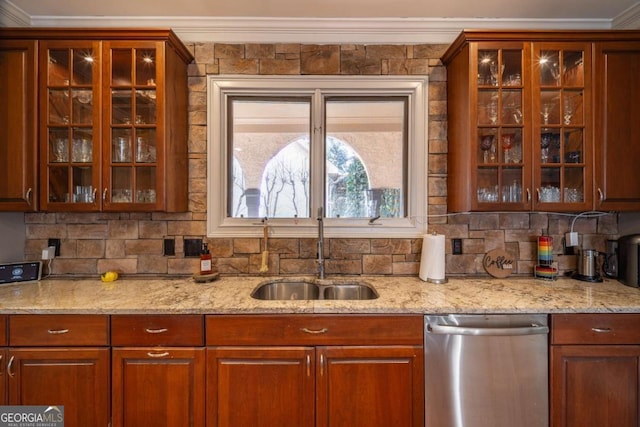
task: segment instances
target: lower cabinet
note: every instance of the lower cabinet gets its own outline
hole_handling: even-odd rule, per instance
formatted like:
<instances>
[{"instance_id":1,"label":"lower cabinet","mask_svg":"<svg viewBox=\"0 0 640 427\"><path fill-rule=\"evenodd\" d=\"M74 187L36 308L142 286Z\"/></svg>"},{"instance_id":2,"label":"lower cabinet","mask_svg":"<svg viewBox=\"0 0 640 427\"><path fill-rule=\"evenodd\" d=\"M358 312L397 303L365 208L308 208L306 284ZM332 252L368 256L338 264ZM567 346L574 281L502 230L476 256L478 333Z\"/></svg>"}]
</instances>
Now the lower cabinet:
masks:
<instances>
[{"instance_id":1,"label":"lower cabinet","mask_svg":"<svg viewBox=\"0 0 640 427\"><path fill-rule=\"evenodd\" d=\"M207 318L207 427L251 426L332 427L415 427L424 425L424 399L422 330L422 316L345 316L298 315L294 316L212 316Z\"/></svg>"},{"instance_id":2,"label":"lower cabinet","mask_svg":"<svg viewBox=\"0 0 640 427\"><path fill-rule=\"evenodd\" d=\"M64 407L65 427L107 426L109 422L109 350L105 348L11 348L8 354L9 360L7 369L8 381L8 405L52 405Z\"/></svg>"},{"instance_id":3,"label":"lower cabinet","mask_svg":"<svg viewBox=\"0 0 640 427\"><path fill-rule=\"evenodd\" d=\"M110 417L110 383L109 379L110 353L108 346L108 316L96 315L11 315L9 319L9 347L7 354L6 372L8 387L7 404L12 405L51 405L64 406L65 420L65 427L108 426Z\"/></svg>"},{"instance_id":4,"label":"lower cabinet","mask_svg":"<svg viewBox=\"0 0 640 427\"><path fill-rule=\"evenodd\" d=\"M640 314L570 314L568 315L552 315L551 349L550 353L551 385L551 427L638 427L640 421L638 413L640 409Z\"/></svg>"},{"instance_id":5,"label":"lower cabinet","mask_svg":"<svg viewBox=\"0 0 640 427\"><path fill-rule=\"evenodd\" d=\"M204 427L204 404L205 352L203 348L114 348L112 356L112 377L113 427L152 427L163 426L172 427L185 426Z\"/></svg>"},{"instance_id":6,"label":"lower cabinet","mask_svg":"<svg viewBox=\"0 0 640 427\"><path fill-rule=\"evenodd\" d=\"M205 357L203 323L203 316L197 315L115 315L111 317L112 357L112 427L203 427L205 423Z\"/></svg>"}]
</instances>

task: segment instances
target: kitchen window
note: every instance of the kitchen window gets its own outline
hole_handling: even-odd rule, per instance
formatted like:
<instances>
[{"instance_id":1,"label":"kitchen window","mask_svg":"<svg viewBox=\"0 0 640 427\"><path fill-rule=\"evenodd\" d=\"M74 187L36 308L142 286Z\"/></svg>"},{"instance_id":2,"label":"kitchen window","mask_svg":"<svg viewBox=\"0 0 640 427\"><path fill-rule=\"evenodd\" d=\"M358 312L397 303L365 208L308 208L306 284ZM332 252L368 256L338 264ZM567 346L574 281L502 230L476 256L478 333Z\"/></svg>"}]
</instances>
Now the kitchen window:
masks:
<instances>
[{"instance_id":1,"label":"kitchen window","mask_svg":"<svg viewBox=\"0 0 640 427\"><path fill-rule=\"evenodd\" d=\"M417 237L424 232L426 221L426 155L427 79L413 76L357 77L353 76L327 77L308 76L276 77L210 76L208 80L208 237L238 237L259 236L265 217L271 229L271 237L311 237L317 234L317 216L322 212L327 237L367 237L374 233L379 237Z\"/></svg>"}]
</instances>

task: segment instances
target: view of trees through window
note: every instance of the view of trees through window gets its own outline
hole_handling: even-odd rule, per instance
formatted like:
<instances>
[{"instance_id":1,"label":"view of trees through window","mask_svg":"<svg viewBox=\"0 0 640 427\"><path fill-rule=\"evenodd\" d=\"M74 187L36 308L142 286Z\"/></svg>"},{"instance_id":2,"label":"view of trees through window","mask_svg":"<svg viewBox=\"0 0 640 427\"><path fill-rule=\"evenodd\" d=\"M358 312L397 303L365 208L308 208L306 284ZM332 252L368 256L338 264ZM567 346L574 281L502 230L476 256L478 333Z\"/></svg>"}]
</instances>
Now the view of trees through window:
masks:
<instances>
[{"instance_id":1,"label":"view of trees through window","mask_svg":"<svg viewBox=\"0 0 640 427\"><path fill-rule=\"evenodd\" d=\"M405 215L406 167L406 100L399 98L372 97L368 98L327 98L324 103L325 117L322 124L313 124L310 98L298 98L238 97L232 99L228 148L232 156L229 161L228 216L238 218L310 218L314 185L321 185L326 216L336 218L368 218L379 216L386 218L397 218ZM314 174L315 154L323 152L323 174ZM323 138L317 138L312 129L324 129ZM322 144L322 150L313 150L314 144ZM323 183L314 183L315 178Z\"/></svg>"}]
</instances>

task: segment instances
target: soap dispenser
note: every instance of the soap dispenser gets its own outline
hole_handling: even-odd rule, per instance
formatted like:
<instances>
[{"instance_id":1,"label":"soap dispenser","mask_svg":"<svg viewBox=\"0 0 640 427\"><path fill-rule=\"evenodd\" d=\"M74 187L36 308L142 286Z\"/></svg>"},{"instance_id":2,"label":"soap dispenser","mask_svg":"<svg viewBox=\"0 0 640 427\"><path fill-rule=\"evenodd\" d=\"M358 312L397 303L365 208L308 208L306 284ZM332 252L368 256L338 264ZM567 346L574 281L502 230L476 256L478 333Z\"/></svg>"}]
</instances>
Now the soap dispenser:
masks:
<instances>
[{"instance_id":1,"label":"soap dispenser","mask_svg":"<svg viewBox=\"0 0 640 427\"><path fill-rule=\"evenodd\" d=\"M200 257L200 274L203 275L212 274L212 258L210 253L208 247L207 243L204 243Z\"/></svg>"}]
</instances>

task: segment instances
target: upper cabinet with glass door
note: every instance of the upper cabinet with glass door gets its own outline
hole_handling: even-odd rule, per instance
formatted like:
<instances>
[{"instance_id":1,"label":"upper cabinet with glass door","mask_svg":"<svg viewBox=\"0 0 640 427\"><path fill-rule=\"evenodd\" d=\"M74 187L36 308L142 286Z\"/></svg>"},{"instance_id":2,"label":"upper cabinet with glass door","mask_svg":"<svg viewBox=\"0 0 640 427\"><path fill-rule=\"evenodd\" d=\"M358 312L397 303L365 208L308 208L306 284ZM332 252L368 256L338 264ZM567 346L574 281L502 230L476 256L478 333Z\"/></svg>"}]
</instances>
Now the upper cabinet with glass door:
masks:
<instances>
[{"instance_id":1,"label":"upper cabinet with glass door","mask_svg":"<svg viewBox=\"0 0 640 427\"><path fill-rule=\"evenodd\" d=\"M162 206L164 171L158 166L159 155L158 148L162 149L164 141L164 134L158 131L158 125L162 126L164 103L158 101L163 99L164 93L158 73L158 60L162 60L162 44L148 43L135 43L109 42L104 45L108 52L109 61L106 65L110 108L107 114L106 139L110 142L105 146L103 200L107 208L125 207L130 209Z\"/></svg>"},{"instance_id":2,"label":"upper cabinet with glass door","mask_svg":"<svg viewBox=\"0 0 640 427\"><path fill-rule=\"evenodd\" d=\"M594 163L592 109L592 37L615 37L615 32L479 31L464 31L442 57L448 71L448 207L451 212L474 211L532 210L553 211L584 211L593 207L593 175Z\"/></svg>"},{"instance_id":3,"label":"upper cabinet with glass door","mask_svg":"<svg viewBox=\"0 0 640 427\"><path fill-rule=\"evenodd\" d=\"M533 43L533 65L534 111L538 113L533 119L534 153L533 158L535 195L534 208L542 210L569 210L574 211L591 209L592 200L593 153L590 145L592 128L590 124L591 86L590 45L585 43Z\"/></svg>"},{"instance_id":4,"label":"upper cabinet with glass door","mask_svg":"<svg viewBox=\"0 0 640 427\"><path fill-rule=\"evenodd\" d=\"M475 172L470 182L476 182L476 193L471 204L473 209L482 209L491 206L495 209L513 210L525 208L529 199L523 189L526 185L529 171L525 162L528 157L527 132L524 121L527 111L526 101L528 97L523 86L523 76L527 78L527 70L523 68L525 51L521 45L508 46L501 48L488 45L477 45L477 67L477 95L475 129L476 133L472 150L476 154L471 160Z\"/></svg>"},{"instance_id":5,"label":"upper cabinet with glass door","mask_svg":"<svg viewBox=\"0 0 640 427\"><path fill-rule=\"evenodd\" d=\"M40 207L46 211L187 211L187 112L188 106L187 65L194 58L171 30L80 30L39 29L22 33L39 39L39 67L41 71L38 96L40 100ZM171 90L165 90L165 83L171 85Z\"/></svg>"},{"instance_id":6,"label":"upper cabinet with glass door","mask_svg":"<svg viewBox=\"0 0 640 427\"><path fill-rule=\"evenodd\" d=\"M98 189L100 168L99 162L101 149L100 134L100 46L99 42L75 42L43 41L40 45L40 69L45 71L41 76L40 88L41 94L40 114L41 120L41 156L41 196L40 205L43 210L81 210L85 211L100 210L100 204L96 197Z\"/></svg>"}]
</instances>

